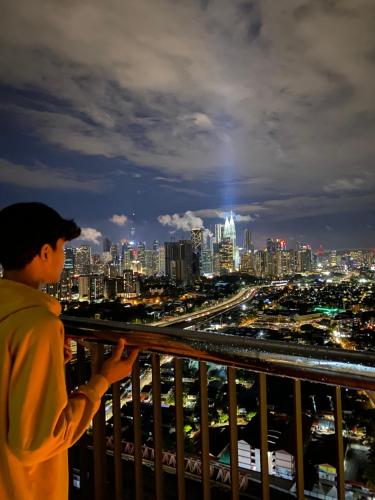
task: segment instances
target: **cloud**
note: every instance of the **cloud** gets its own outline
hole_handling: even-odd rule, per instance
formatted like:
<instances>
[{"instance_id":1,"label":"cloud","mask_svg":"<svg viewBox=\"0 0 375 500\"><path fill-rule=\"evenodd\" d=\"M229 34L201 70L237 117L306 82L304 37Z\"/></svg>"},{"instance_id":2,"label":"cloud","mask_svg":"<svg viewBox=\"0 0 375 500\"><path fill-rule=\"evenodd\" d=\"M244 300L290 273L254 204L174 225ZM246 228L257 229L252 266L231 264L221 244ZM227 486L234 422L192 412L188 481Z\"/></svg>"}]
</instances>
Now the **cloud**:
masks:
<instances>
[{"instance_id":1,"label":"cloud","mask_svg":"<svg viewBox=\"0 0 375 500\"><path fill-rule=\"evenodd\" d=\"M230 210L239 215L244 214L245 217L250 214L257 223L263 221L293 221L299 218L320 216L324 215L353 213L373 210L373 192L365 193L355 191L344 196L334 196L331 194L307 195L303 196L292 196L281 199L270 199L253 203L239 204L235 204L224 211L222 208L213 208L196 210L192 213L199 218L222 218L226 216Z\"/></svg>"},{"instance_id":2,"label":"cloud","mask_svg":"<svg viewBox=\"0 0 375 500\"><path fill-rule=\"evenodd\" d=\"M127 223L128 219L129 218L125 215L119 215L115 214L108 220L111 222L119 226L123 226Z\"/></svg>"},{"instance_id":3,"label":"cloud","mask_svg":"<svg viewBox=\"0 0 375 500\"><path fill-rule=\"evenodd\" d=\"M18 89L1 109L19 129L56 151L98 157L142 173L144 180L154 177L155 189L162 186L166 206L155 213L168 213L170 228L185 224L176 220L177 214L193 206L199 209L191 213L200 219L221 217L230 204L240 218L279 222L311 217L374 210L370 190L374 188L375 126L375 101L373 97L375 43L373 25L375 6L374 0L307 1L233 0L175 2L172 9L169 0L106 1L71 2L67 10L64 2L37 0L11 0L2 11L0 82L8 89ZM31 167L15 163L5 168L0 164L0 178L4 183L33 188L102 192L119 182L118 176L110 172L97 177L88 171L81 175L71 169L52 169L38 165ZM177 189L167 192L166 184L173 184ZM194 205L186 199L194 196Z\"/></svg>"},{"instance_id":4,"label":"cloud","mask_svg":"<svg viewBox=\"0 0 375 500\"><path fill-rule=\"evenodd\" d=\"M193 229L203 228L203 221L200 217L195 216L193 212L188 211L181 215L176 213L172 215L160 215L157 219L159 223L165 226L168 226L185 231L190 231Z\"/></svg>"},{"instance_id":5,"label":"cloud","mask_svg":"<svg viewBox=\"0 0 375 500\"><path fill-rule=\"evenodd\" d=\"M208 194L202 192L195 189L179 187L173 185L161 184L160 187L174 192L184 194L190 197L199 197L203 198L208 197Z\"/></svg>"},{"instance_id":6,"label":"cloud","mask_svg":"<svg viewBox=\"0 0 375 500\"><path fill-rule=\"evenodd\" d=\"M34 166L28 166L12 162L4 159L0 159L0 183L12 185L29 189L46 189L56 191L68 191L72 190L98 193L107 191L111 186L111 182L101 177L88 174L83 175L70 168L60 169L62 168L54 168L41 164Z\"/></svg>"},{"instance_id":7,"label":"cloud","mask_svg":"<svg viewBox=\"0 0 375 500\"><path fill-rule=\"evenodd\" d=\"M166 182L171 183L180 183L181 181L181 179L170 177L157 176L153 178L153 180L158 181Z\"/></svg>"},{"instance_id":8,"label":"cloud","mask_svg":"<svg viewBox=\"0 0 375 500\"><path fill-rule=\"evenodd\" d=\"M236 214L234 219L235 219L236 222L250 222L256 220L255 217L252 216L248 214L246 215Z\"/></svg>"},{"instance_id":9,"label":"cloud","mask_svg":"<svg viewBox=\"0 0 375 500\"><path fill-rule=\"evenodd\" d=\"M112 158L125 158L134 164L154 169L162 174L189 179L220 178L227 184L228 171L244 181L261 176L268 179L267 187L296 194L329 187L333 177L348 178L355 163L361 165L360 170L369 169L374 156L375 106L372 87L375 76L373 57L375 47L372 22L375 6L372 0L304 3L288 0L281 2L232 0L178 2L171 10L169 0L108 2L72 3L68 10L58 1L33 0L26 5L20 0L13 0L2 10L0 81L9 86L37 90L45 99L38 103L35 94L17 111L25 129L44 141L69 151Z\"/></svg>"},{"instance_id":10,"label":"cloud","mask_svg":"<svg viewBox=\"0 0 375 500\"><path fill-rule=\"evenodd\" d=\"M81 240L93 243L98 245L100 242L101 237L102 239L102 233L99 231L93 228L87 227L83 227L81 231L81 234L79 238Z\"/></svg>"},{"instance_id":11,"label":"cloud","mask_svg":"<svg viewBox=\"0 0 375 500\"><path fill-rule=\"evenodd\" d=\"M365 180L361 178L351 178L353 179L345 178L340 178L342 179L337 179L326 185L323 187L323 191L330 192L353 191L364 188Z\"/></svg>"}]
</instances>

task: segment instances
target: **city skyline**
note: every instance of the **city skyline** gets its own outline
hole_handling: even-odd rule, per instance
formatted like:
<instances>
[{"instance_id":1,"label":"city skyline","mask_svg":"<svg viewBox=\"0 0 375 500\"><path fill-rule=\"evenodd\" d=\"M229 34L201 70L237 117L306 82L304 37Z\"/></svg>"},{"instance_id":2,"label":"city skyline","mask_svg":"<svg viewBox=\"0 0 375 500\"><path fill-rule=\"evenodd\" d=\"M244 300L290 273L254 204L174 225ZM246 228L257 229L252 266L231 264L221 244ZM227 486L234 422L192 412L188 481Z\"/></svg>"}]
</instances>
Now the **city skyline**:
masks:
<instances>
[{"instance_id":1,"label":"city skyline","mask_svg":"<svg viewBox=\"0 0 375 500\"><path fill-rule=\"evenodd\" d=\"M71 4L33 0L26 5L17 0L4 7L0 44L0 97L2 134L0 138L0 207L19 201L44 201L63 215L75 219L92 239L100 235L118 241L133 233L137 241L169 241L172 233L179 240L192 229L203 226L211 230L233 209L241 241L243 228L251 228L258 249L268 237L291 238L328 249L374 248L374 207L375 107L373 96L375 40L372 27L375 5L369 0L332 2L287 0L281 4L268 1L219 1L200 0L172 4L167 0L148 1Z\"/></svg>"}]
</instances>

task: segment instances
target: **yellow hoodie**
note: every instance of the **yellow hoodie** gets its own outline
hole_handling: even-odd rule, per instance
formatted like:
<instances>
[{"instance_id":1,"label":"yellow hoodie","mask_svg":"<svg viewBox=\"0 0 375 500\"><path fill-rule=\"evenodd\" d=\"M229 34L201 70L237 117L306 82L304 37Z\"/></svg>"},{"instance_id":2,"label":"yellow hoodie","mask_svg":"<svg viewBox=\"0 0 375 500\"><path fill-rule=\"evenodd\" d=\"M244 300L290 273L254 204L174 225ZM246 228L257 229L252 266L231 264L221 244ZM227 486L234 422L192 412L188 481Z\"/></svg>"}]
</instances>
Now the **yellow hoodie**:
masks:
<instances>
[{"instance_id":1,"label":"yellow hoodie","mask_svg":"<svg viewBox=\"0 0 375 500\"><path fill-rule=\"evenodd\" d=\"M88 383L79 387L77 391L68 396L65 381L64 354L64 328L58 317L61 311L58 301L40 291L16 282L3 279L0 283L0 500L68 500L68 464L67 449L75 443L85 431L100 405L100 400L109 385L105 377L95 374Z\"/></svg>"}]
</instances>

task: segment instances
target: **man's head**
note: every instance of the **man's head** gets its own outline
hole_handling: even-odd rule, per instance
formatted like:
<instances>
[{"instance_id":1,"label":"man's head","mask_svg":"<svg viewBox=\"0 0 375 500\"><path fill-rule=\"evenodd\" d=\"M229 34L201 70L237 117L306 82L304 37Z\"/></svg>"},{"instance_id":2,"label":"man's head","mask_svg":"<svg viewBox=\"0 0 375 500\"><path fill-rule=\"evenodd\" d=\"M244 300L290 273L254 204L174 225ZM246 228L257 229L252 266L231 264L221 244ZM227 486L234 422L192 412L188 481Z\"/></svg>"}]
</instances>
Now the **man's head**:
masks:
<instances>
[{"instance_id":1,"label":"man's head","mask_svg":"<svg viewBox=\"0 0 375 500\"><path fill-rule=\"evenodd\" d=\"M81 231L74 221L64 219L53 209L41 203L31 202L33 203L17 203L0 210L0 261L5 271L20 271L38 260L42 270L47 268L60 267L59 273L61 273L63 262L60 264L64 241L69 241L79 236Z\"/></svg>"}]
</instances>

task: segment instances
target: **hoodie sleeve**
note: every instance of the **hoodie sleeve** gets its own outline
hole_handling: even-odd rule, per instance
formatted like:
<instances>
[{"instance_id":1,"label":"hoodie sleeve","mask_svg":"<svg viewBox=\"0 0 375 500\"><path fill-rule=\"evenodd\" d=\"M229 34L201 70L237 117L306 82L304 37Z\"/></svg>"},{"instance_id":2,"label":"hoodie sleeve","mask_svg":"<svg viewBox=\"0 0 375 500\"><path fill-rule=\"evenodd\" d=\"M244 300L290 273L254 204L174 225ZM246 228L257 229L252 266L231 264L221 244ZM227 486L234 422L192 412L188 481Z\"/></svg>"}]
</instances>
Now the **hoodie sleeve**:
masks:
<instances>
[{"instance_id":1,"label":"hoodie sleeve","mask_svg":"<svg viewBox=\"0 0 375 500\"><path fill-rule=\"evenodd\" d=\"M17 458L25 465L32 465L49 459L58 453L72 446L82 435L88 427L93 417L99 408L101 399L109 386L107 379L99 374L93 376L90 381L68 397L66 388L63 347L64 341L63 323L52 314L32 322L32 327L17 333L15 340L16 347L13 356L8 397L9 428L8 433L8 445Z\"/></svg>"}]
</instances>

